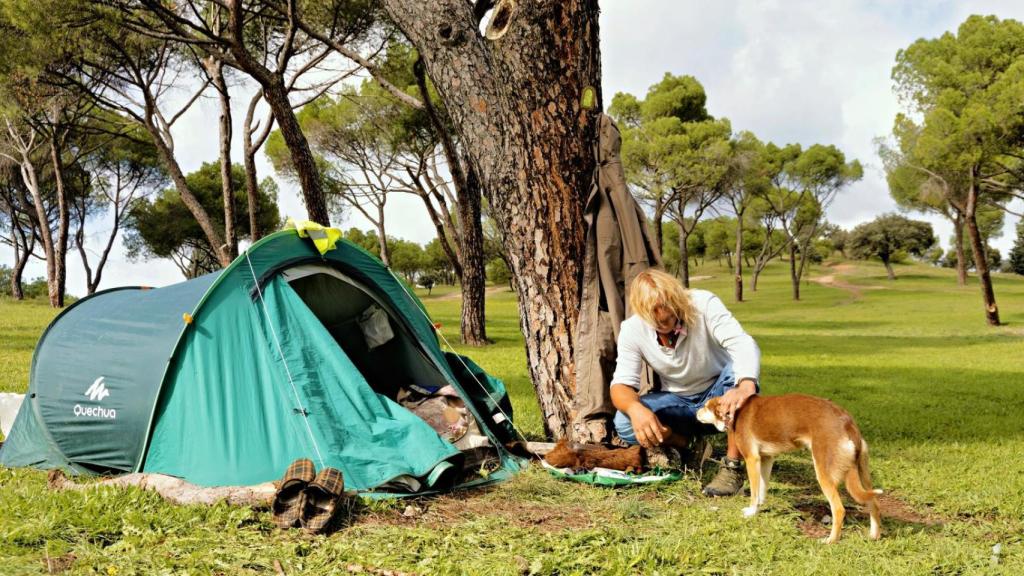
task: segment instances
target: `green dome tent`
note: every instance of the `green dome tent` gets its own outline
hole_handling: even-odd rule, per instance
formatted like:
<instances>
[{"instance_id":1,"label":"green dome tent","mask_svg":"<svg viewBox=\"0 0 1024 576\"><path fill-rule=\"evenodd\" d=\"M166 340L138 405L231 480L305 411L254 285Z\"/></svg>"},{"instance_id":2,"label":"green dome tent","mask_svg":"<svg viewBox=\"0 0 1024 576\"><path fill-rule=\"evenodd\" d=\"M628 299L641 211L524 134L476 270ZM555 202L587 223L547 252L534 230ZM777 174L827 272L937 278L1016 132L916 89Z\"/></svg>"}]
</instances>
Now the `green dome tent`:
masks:
<instances>
[{"instance_id":1,"label":"green dome tent","mask_svg":"<svg viewBox=\"0 0 1024 576\"><path fill-rule=\"evenodd\" d=\"M29 389L10 436L0 449L0 465L63 469L76 473L154 472L176 476L201 486L249 485L277 479L295 458L310 457L318 467L332 466L343 471L347 488L369 491L401 478L421 479L428 487L441 471L463 463L465 455L421 419L395 401L398 390L407 387L432 390L451 384L465 403L501 468L486 477L461 481L476 483L505 479L521 465L502 446L512 439L511 407L503 385L466 358L441 351L433 326L418 300L373 256L345 240L323 253L292 229L262 238L224 270L162 289L116 288L80 300L61 313L44 332L33 355ZM367 311L375 312L386 341L368 344Z\"/></svg>"}]
</instances>

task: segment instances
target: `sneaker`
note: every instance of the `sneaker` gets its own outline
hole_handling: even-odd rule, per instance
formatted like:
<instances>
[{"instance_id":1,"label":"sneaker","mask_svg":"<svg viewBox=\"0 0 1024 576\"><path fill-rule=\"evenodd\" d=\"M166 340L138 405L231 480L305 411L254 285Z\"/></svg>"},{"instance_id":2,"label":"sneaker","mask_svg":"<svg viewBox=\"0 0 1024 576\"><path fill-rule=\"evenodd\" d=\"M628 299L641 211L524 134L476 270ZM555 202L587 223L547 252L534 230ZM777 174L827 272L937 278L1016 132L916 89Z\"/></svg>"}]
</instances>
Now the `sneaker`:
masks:
<instances>
[{"instance_id":1,"label":"sneaker","mask_svg":"<svg viewBox=\"0 0 1024 576\"><path fill-rule=\"evenodd\" d=\"M679 451L674 448L666 446L657 446L645 449L646 461L649 468L660 468L664 470L671 469L683 469L683 461Z\"/></svg>"},{"instance_id":2,"label":"sneaker","mask_svg":"<svg viewBox=\"0 0 1024 576\"><path fill-rule=\"evenodd\" d=\"M742 488L744 482L743 473L743 461L725 458L716 476L703 488L702 493L706 496L718 497L723 496L731 496L739 493Z\"/></svg>"}]
</instances>

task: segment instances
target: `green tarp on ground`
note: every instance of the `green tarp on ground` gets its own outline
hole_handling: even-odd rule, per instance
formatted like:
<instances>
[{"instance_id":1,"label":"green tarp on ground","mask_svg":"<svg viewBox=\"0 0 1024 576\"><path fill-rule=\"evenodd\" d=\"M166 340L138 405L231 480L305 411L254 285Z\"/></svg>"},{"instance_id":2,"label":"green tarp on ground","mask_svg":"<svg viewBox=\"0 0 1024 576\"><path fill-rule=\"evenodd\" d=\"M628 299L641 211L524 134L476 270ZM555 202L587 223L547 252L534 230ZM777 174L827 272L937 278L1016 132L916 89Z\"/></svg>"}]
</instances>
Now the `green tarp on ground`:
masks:
<instances>
[{"instance_id":1,"label":"green tarp on ground","mask_svg":"<svg viewBox=\"0 0 1024 576\"><path fill-rule=\"evenodd\" d=\"M393 401L392 391L410 384L435 387L452 384L466 402L504 467L498 479L519 466L500 446L511 437L510 407L503 385L467 360L440 350L430 321L419 302L376 258L344 241L323 255L294 231L283 231L261 240L221 272L162 289L113 289L82 300L60 314L43 335L34 356L29 391L9 438L0 451L0 464L103 473L141 471L170 474L204 486L255 484L277 478L294 458L303 457L343 470L349 489L370 490L398 476L425 477L439 462L458 461L461 453L420 419ZM385 309L396 338L371 351L361 339L353 316L369 305Z\"/></svg>"}]
</instances>

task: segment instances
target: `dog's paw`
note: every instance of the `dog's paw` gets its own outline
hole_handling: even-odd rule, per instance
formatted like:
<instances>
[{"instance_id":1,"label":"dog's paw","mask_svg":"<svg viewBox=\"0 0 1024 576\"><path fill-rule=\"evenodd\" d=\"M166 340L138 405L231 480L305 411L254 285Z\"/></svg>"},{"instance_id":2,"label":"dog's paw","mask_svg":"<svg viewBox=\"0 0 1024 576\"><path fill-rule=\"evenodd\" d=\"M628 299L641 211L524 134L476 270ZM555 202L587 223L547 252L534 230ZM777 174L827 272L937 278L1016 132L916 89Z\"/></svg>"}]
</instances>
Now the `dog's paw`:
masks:
<instances>
[{"instance_id":1,"label":"dog's paw","mask_svg":"<svg viewBox=\"0 0 1024 576\"><path fill-rule=\"evenodd\" d=\"M750 506L742 509L743 516L746 518L749 518L753 516L758 512L758 508L754 506Z\"/></svg>"}]
</instances>

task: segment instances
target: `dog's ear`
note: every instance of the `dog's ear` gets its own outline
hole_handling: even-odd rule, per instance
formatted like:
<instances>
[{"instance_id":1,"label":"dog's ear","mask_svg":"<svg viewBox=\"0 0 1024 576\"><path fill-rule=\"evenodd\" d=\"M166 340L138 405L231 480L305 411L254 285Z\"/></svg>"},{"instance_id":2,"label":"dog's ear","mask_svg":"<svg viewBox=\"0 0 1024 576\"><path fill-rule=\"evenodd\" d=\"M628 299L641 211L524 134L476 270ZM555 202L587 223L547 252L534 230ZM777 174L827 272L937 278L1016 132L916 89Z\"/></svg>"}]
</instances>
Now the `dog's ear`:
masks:
<instances>
[{"instance_id":1,"label":"dog's ear","mask_svg":"<svg viewBox=\"0 0 1024 576\"><path fill-rule=\"evenodd\" d=\"M714 412L718 421L716 424L720 431L725 431L726 428L731 426L733 422L733 418L724 404L718 401L718 398L715 398Z\"/></svg>"}]
</instances>

